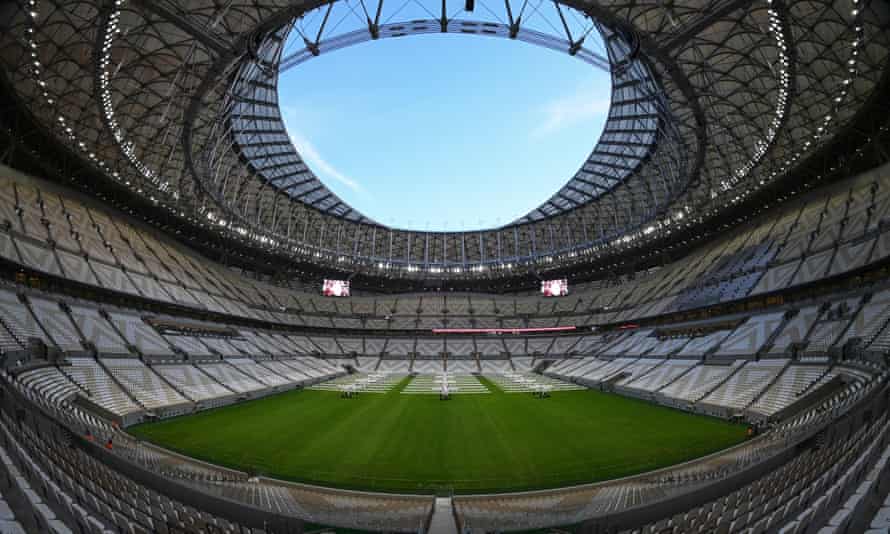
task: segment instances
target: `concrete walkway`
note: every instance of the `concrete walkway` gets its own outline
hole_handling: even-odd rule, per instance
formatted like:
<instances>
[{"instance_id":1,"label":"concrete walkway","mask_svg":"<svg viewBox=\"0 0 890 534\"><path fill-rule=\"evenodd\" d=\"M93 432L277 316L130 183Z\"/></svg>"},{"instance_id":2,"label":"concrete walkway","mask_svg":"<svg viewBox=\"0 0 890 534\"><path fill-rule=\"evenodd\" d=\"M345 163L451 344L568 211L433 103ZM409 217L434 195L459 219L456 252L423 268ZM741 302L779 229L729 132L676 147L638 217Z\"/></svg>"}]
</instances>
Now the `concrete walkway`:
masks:
<instances>
[{"instance_id":1,"label":"concrete walkway","mask_svg":"<svg viewBox=\"0 0 890 534\"><path fill-rule=\"evenodd\" d=\"M454 517L451 498L446 497L442 498L435 498L435 507L430 524L429 534L457 534L458 530Z\"/></svg>"}]
</instances>

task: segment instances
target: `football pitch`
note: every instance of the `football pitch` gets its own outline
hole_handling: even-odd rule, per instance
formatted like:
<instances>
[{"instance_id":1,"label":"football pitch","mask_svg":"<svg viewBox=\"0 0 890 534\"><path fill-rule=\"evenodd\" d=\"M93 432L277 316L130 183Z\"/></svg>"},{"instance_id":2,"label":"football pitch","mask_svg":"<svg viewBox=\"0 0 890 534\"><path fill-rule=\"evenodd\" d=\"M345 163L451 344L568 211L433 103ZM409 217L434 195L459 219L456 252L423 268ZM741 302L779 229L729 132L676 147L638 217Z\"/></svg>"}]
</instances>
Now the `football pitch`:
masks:
<instances>
[{"instance_id":1,"label":"football pitch","mask_svg":"<svg viewBox=\"0 0 890 534\"><path fill-rule=\"evenodd\" d=\"M289 392L191 415L129 428L133 435L198 459L264 476L351 489L420 493L453 491L459 493L514 491L547 488L617 478L675 464L729 447L745 439L745 427L712 418L684 413L638 400L590 390L555 392L547 399L536 399L529 393L504 393L486 379L481 380L492 393L454 395L450 401L440 401L437 395L400 394L408 379L387 393L364 393L354 399L341 399L337 392L305 390Z\"/></svg>"}]
</instances>

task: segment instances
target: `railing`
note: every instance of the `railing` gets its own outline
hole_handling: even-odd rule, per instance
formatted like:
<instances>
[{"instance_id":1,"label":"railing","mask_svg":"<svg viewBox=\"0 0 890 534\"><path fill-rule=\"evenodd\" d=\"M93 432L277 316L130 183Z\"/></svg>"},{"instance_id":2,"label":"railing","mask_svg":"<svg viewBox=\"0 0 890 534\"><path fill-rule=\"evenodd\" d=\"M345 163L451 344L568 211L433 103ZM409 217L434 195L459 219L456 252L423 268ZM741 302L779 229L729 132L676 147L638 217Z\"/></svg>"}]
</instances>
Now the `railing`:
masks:
<instances>
[{"instance_id":1,"label":"railing","mask_svg":"<svg viewBox=\"0 0 890 534\"><path fill-rule=\"evenodd\" d=\"M613 514L649 502L665 501L696 492L715 484L732 479L748 470L790 454L794 447L815 435L842 417L886 383L888 373L885 369L864 384L854 382L838 394L817 404L813 408L778 425L761 435L731 448L681 464L616 480L549 490L508 494L458 497L456 503L495 498L519 500L547 496L586 495L599 511L581 519L588 520L600 514ZM350 492L268 479L248 479L246 474L199 461L142 443L117 427L84 411L72 403L55 404L38 392L18 384L3 371L0 375L0 384L16 391L42 411L76 435L81 435L86 429L101 443L113 438L114 450L106 453L173 481L177 480L200 492L217 497L239 495L239 487L246 493L260 491L306 492L320 494L339 494L386 502L420 502L427 497L415 495L385 495L363 492ZM348 527L367 528L369 523L357 513L338 522L336 516L324 517L333 523ZM615 502L615 495L623 495L626 491L634 492L642 501ZM269 511L276 514L289 513L301 519L300 512L276 510Z\"/></svg>"}]
</instances>

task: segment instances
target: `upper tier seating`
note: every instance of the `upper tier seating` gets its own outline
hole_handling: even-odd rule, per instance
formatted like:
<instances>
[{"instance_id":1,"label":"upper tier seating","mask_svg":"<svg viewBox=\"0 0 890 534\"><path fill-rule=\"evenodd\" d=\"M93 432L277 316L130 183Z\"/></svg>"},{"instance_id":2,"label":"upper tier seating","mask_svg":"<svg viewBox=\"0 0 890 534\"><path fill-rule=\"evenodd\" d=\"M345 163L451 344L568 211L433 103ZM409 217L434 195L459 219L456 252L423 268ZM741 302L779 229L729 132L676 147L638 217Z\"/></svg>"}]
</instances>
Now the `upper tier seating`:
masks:
<instances>
[{"instance_id":1,"label":"upper tier seating","mask_svg":"<svg viewBox=\"0 0 890 534\"><path fill-rule=\"evenodd\" d=\"M683 259L616 284L597 282L574 285L571 298L544 300L536 296L408 295L393 297L353 297L347 302L337 302L298 290L281 288L241 276L96 203L56 192L57 188L11 172L0 177L0 188L9 194L0 196L0 217L9 222L8 230L0 230L0 255L38 271L150 299L277 323L335 328L425 329L440 326L512 327L596 324L657 315L665 312L716 303L776 290L857 269L890 255L890 225L884 224L890 202L887 172L875 172L852 179L845 186L804 197L687 255ZM475 350L487 354L565 355L570 352L584 353L585 344L564 339L545 348L543 341L534 341L531 347L505 346L503 342L484 343ZM316 342L315 352L335 356L352 353L333 342ZM259 353L241 351L247 355L284 355L282 345L256 342ZM421 345L417 353L435 355L440 350ZM67 350L80 350L66 341ZM392 347L389 354L405 354ZM152 348L165 351L164 344Z\"/></svg>"}]
</instances>

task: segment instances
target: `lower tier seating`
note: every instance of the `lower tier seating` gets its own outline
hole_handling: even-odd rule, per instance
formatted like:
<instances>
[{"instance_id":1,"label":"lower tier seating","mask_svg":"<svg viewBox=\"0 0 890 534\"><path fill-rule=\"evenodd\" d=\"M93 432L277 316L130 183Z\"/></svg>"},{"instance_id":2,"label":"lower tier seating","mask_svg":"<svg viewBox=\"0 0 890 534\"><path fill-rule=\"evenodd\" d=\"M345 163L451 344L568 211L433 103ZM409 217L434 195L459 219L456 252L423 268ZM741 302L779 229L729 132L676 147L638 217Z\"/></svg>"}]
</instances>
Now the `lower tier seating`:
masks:
<instances>
[{"instance_id":1,"label":"lower tier seating","mask_svg":"<svg viewBox=\"0 0 890 534\"><path fill-rule=\"evenodd\" d=\"M819 385L832 379L835 375L829 371L829 366L813 365L791 365L782 373L777 381L770 385L764 393L750 406L750 410L767 416L772 415L791 405L809 391L816 389Z\"/></svg>"},{"instance_id":2,"label":"lower tier seating","mask_svg":"<svg viewBox=\"0 0 890 534\"><path fill-rule=\"evenodd\" d=\"M198 401L230 395L234 392L218 382L195 366L188 364L167 364L153 366L153 370L163 377L191 400Z\"/></svg>"},{"instance_id":3,"label":"lower tier seating","mask_svg":"<svg viewBox=\"0 0 890 534\"><path fill-rule=\"evenodd\" d=\"M660 391L662 395L689 402L697 402L714 389L735 372L737 368L746 362L736 361L729 365L711 365L703 364L696 367Z\"/></svg>"},{"instance_id":4,"label":"lower tier seating","mask_svg":"<svg viewBox=\"0 0 890 534\"><path fill-rule=\"evenodd\" d=\"M139 360L132 358L103 359L103 365L127 390L135 398L149 410L165 406L180 404L190 402L181 393L166 383L161 377Z\"/></svg>"},{"instance_id":5,"label":"lower tier seating","mask_svg":"<svg viewBox=\"0 0 890 534\"><path fill-rule=\"evenodd\" d=\"M741 410L749 404L768 386L774 381L788 363L788 360L764 360L756 362L748 362L737 370L729 379L700 400L705 403Z\"/></svg>"},{"instance_id":6,"label":"lower tier seating","mask_svg":"<svg viewBox=\"0 0 890 534\"><path fill-rule=\"evenodd\" d=\"M70 366L61 367L63 373L79 385L87 394L91 401L115 414L121 415L141 411L142 407L135 403L131 398L102 367L94 358L70 358Z\"/></svg>"}]
</instances>

